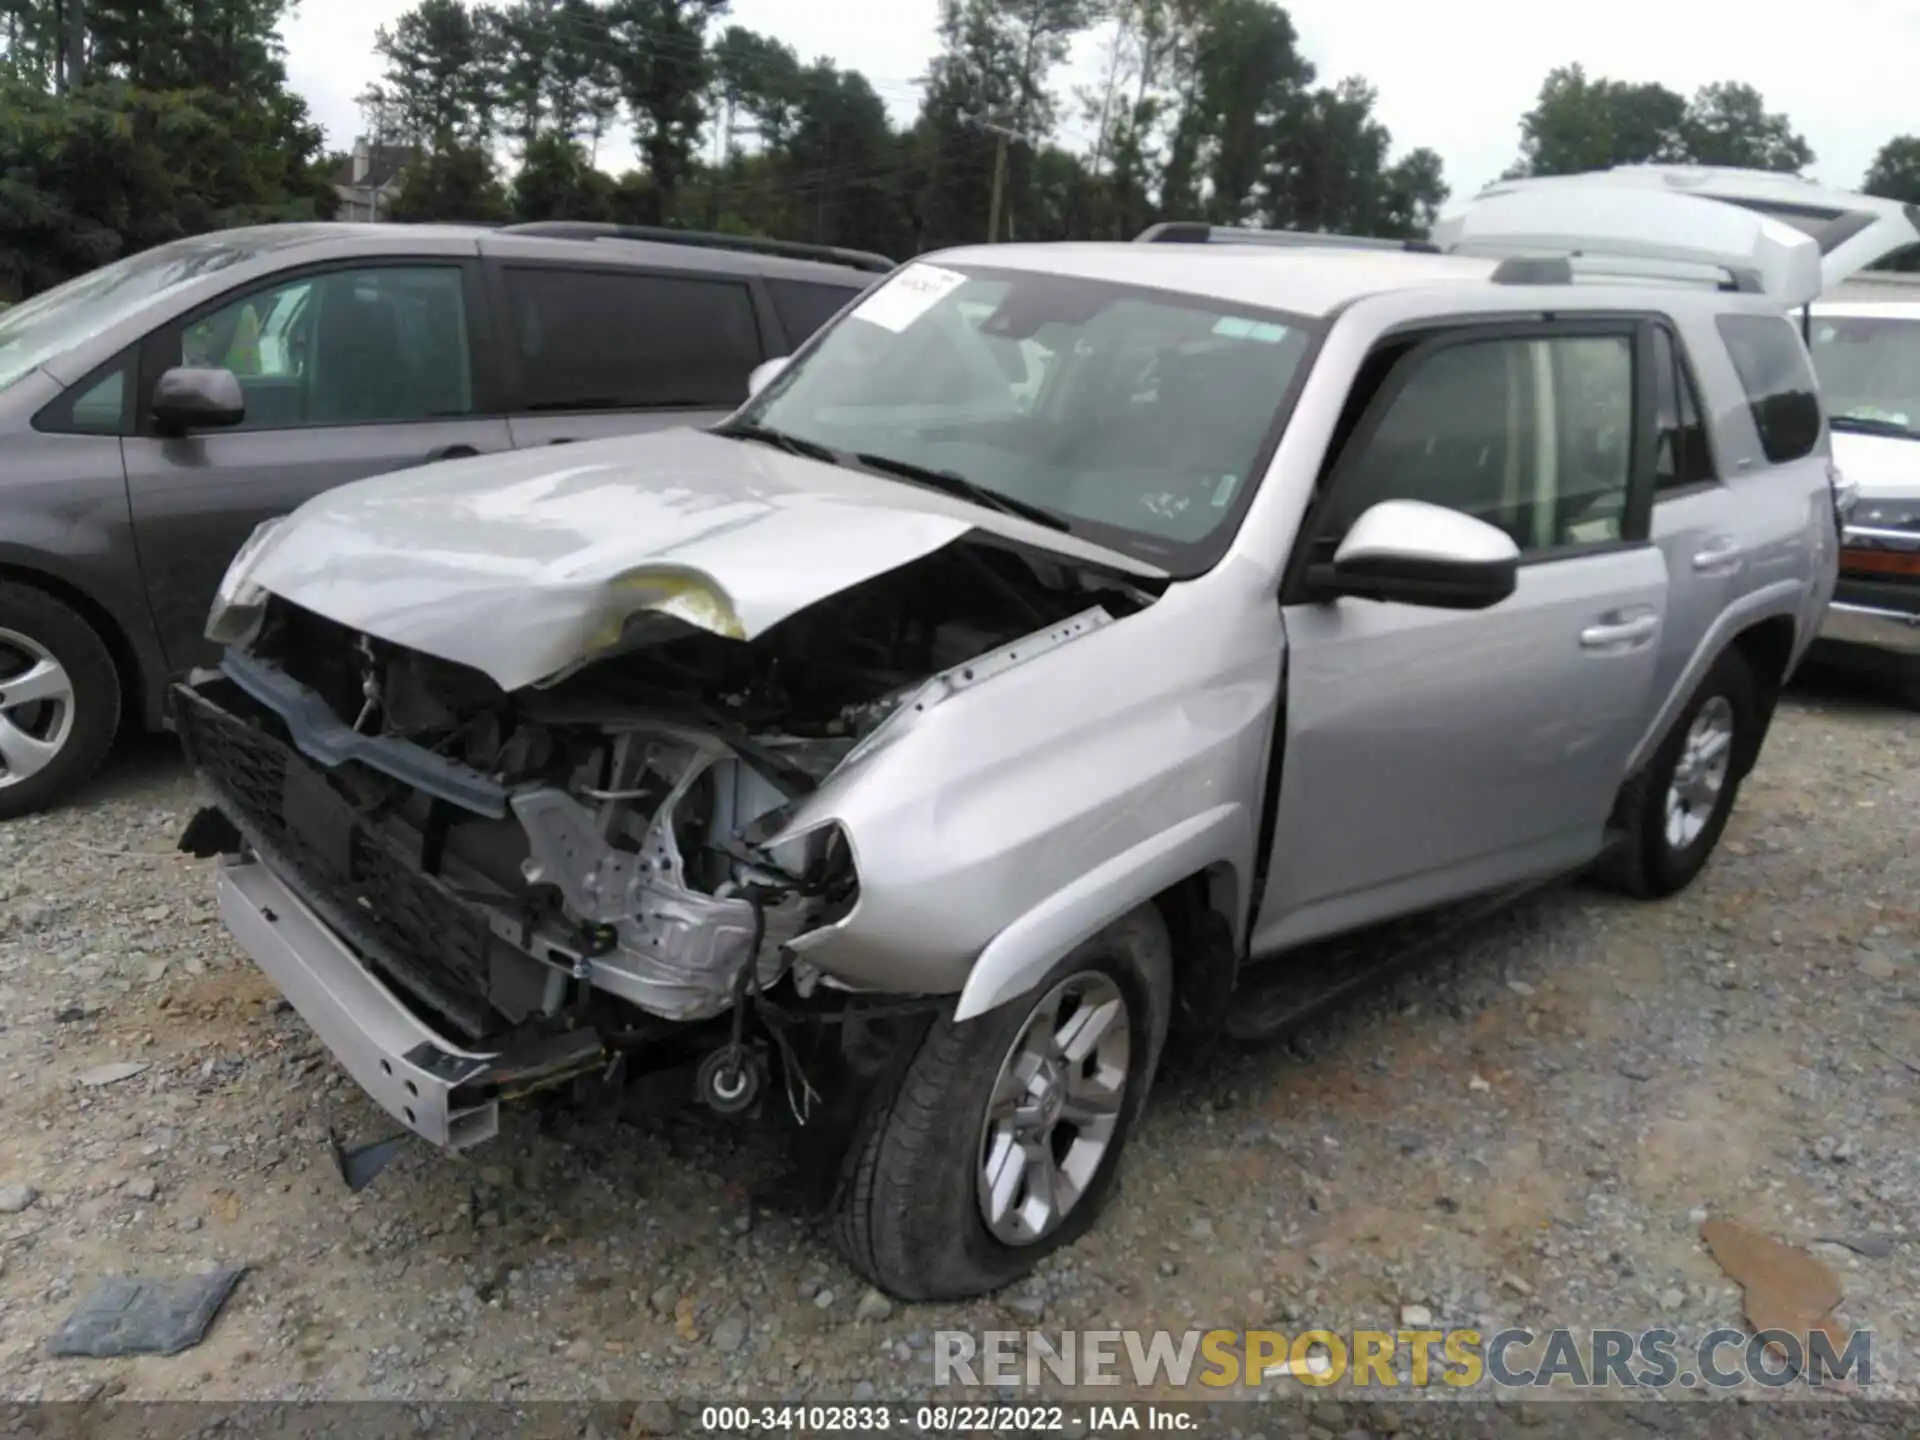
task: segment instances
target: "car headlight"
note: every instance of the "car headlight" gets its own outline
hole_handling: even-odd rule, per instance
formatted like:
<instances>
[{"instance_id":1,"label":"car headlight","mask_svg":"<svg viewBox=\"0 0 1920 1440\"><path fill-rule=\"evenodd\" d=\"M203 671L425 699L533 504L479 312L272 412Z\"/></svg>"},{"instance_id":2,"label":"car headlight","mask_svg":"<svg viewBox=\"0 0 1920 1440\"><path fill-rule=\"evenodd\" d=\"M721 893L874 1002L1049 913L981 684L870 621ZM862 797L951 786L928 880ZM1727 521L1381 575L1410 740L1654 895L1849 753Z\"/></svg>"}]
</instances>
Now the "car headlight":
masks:
<instances>
[{"instance_id":1,"label":"car headlight","mask_svg":"<svg viewBox=\"0 0 1920 1440\"><path fill-rule=\"evenodd\" d=\"M204 632L207 639L217 644L228 645L245 642L256 629L264 611L266 591L251 580L251 575L268 542L287 517L275 517L259 523L231 561L211 604Z\"/></svg>"}]
</instances>

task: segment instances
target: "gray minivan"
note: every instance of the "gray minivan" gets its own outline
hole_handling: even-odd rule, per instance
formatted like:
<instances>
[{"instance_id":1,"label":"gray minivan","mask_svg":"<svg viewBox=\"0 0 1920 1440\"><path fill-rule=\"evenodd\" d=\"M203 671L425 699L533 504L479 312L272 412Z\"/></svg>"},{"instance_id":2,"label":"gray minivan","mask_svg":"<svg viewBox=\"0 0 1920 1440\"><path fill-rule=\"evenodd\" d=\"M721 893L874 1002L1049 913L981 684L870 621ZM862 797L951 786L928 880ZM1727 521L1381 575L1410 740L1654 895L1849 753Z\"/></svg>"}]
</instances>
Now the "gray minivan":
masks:
<instances>
[{"instance_id":1,"label":"gray minivan","mask_svg":"<svg viewBox=\"0 0 1920 1440\"><path fill-rule=\"evenodd\" d=\"M743 402L754 367L789 353L893 264L864 252L609 226L558 223L501 228L323 224L242 228L178 241L113 263L0 314L0 819L40 809L86 778L105 756L123 719L158 726L168 679L215 657L201 633L220 576L254 526L337 484L429 462L718 419Z\"/></svg>"}]
</instances>

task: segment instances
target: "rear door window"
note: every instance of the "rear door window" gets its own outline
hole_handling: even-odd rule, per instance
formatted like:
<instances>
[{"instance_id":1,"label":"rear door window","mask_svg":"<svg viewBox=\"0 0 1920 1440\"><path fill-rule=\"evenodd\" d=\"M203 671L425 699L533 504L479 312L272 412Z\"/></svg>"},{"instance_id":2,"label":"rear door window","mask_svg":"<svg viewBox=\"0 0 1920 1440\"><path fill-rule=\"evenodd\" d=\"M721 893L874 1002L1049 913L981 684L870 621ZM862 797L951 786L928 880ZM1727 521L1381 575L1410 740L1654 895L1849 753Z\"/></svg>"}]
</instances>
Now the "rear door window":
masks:
<instances>
[{"instance_id":1,"label":"rear door window","mask_svg":"<svg viewBox=\"0 0 1920 1440\"><path fill-rule=\"evenodd\" d=\"M1661 325L1653 327L1656 415L1655 491L1676 490L1714 479L1704 423L1694 390L1673 335Z\"/></svg>"},{"instance_id":2,"label":"rear door window","mask_svg":"<svg viewBox=\"0 0 1920 1440\"><path fill-rule=\"evenodd\" d=\"M739 281L559 267L512 266L503 271L520 372L521 408L534 412L683 408L731 408L746 399L748 374L765 357L748 287Z\"/></svg>"},{"instance_id":3,"label":"rear door window","mask_svg":"<svg viewBox=\"0 0 1920 1440\"><path fill-rule=\"evenodd\" d=\"M860 288L790 280L770 279L766 282L777 315L790 345L797 348L861 292Z\"/></svg>"},{"instance_id":4,"label":"rear door window","mask_svg":"<svg viewBox=\"0 0 1920 1440\"><path fill-rule=\"evenodd\" d=\"M1722 315L1715 320L1748 400L1764 453L1769 463L1780 464L1803 458L1817 446L1823 422L1813 370L1804 344L1793 323L1784 316Z\"/></svg>"}]
</instances>

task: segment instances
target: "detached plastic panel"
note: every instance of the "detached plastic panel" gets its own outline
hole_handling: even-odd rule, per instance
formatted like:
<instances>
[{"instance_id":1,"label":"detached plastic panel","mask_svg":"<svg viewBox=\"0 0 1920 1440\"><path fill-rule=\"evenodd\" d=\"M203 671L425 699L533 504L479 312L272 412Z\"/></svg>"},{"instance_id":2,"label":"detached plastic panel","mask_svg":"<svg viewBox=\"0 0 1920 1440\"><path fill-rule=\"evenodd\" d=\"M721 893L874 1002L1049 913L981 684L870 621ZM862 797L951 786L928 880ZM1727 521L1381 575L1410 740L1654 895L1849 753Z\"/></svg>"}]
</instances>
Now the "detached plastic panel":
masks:
<instances>
[{"instance_id":1,"label":"detached plastic panel","mask_svg":"<svg viewBox=\"0 0 1920 1440\"><path fill-rule=\"evenodd\" d=\"M1613 187L1554 186L1479 199L1434 224L1432 240L1447 252L1488 257L1556 255L1596 260L1617 258L1724 270L1731 279L1756 281L1759 290L1784 307L1795 308L1818 298L1824 286L1818 243L1784 223L1735 206L1692 195ZM1636 274L1652 278L1644 268L1636 266Z\"/></svg>"}]
</instances>

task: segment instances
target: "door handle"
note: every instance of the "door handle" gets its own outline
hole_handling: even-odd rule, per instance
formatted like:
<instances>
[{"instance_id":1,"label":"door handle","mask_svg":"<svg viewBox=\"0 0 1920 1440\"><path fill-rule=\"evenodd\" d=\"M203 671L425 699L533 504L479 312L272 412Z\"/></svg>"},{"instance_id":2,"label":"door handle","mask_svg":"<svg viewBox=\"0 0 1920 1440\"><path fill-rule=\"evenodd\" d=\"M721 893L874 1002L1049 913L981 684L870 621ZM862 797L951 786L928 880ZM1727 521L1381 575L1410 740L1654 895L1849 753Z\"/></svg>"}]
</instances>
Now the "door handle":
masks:
<instances>
[{"instance_id":1,"label":"door handle","mask_svg":"<svg viewBox=\"0 0 1920 1440\"><path fill-rule=\"evenodd\" d=\"M428 452L423 463L432 463L443 460L472 457L478 455L480 451L469 445L455 444L438 448Z\"/></svg>"},{"instance_id":2,"label":"door handle","mask_svg":"<svg viewBox=\"0 0 1920 1440\"><path fill-rule=\"evenodd\" d=\"M1607 649L1627 647L1650 638L1657 632L1660 622L1658 614L1644 613L1627 618L1609 617L1580 631L1580 644L1587 649Z\"/></svg>"},{"instance_id":3,"label":"door handle","mask_svg":"<svg viewBox=\"0 0 1920 1440\"><path fill-rule=\"evenodd\" d=\"M1692 557L1692 566L1699 573L1725 573L1738 569L1744 550L1737 540L1730 537L1715 537Z\"/></svg>"}]
</instances>

